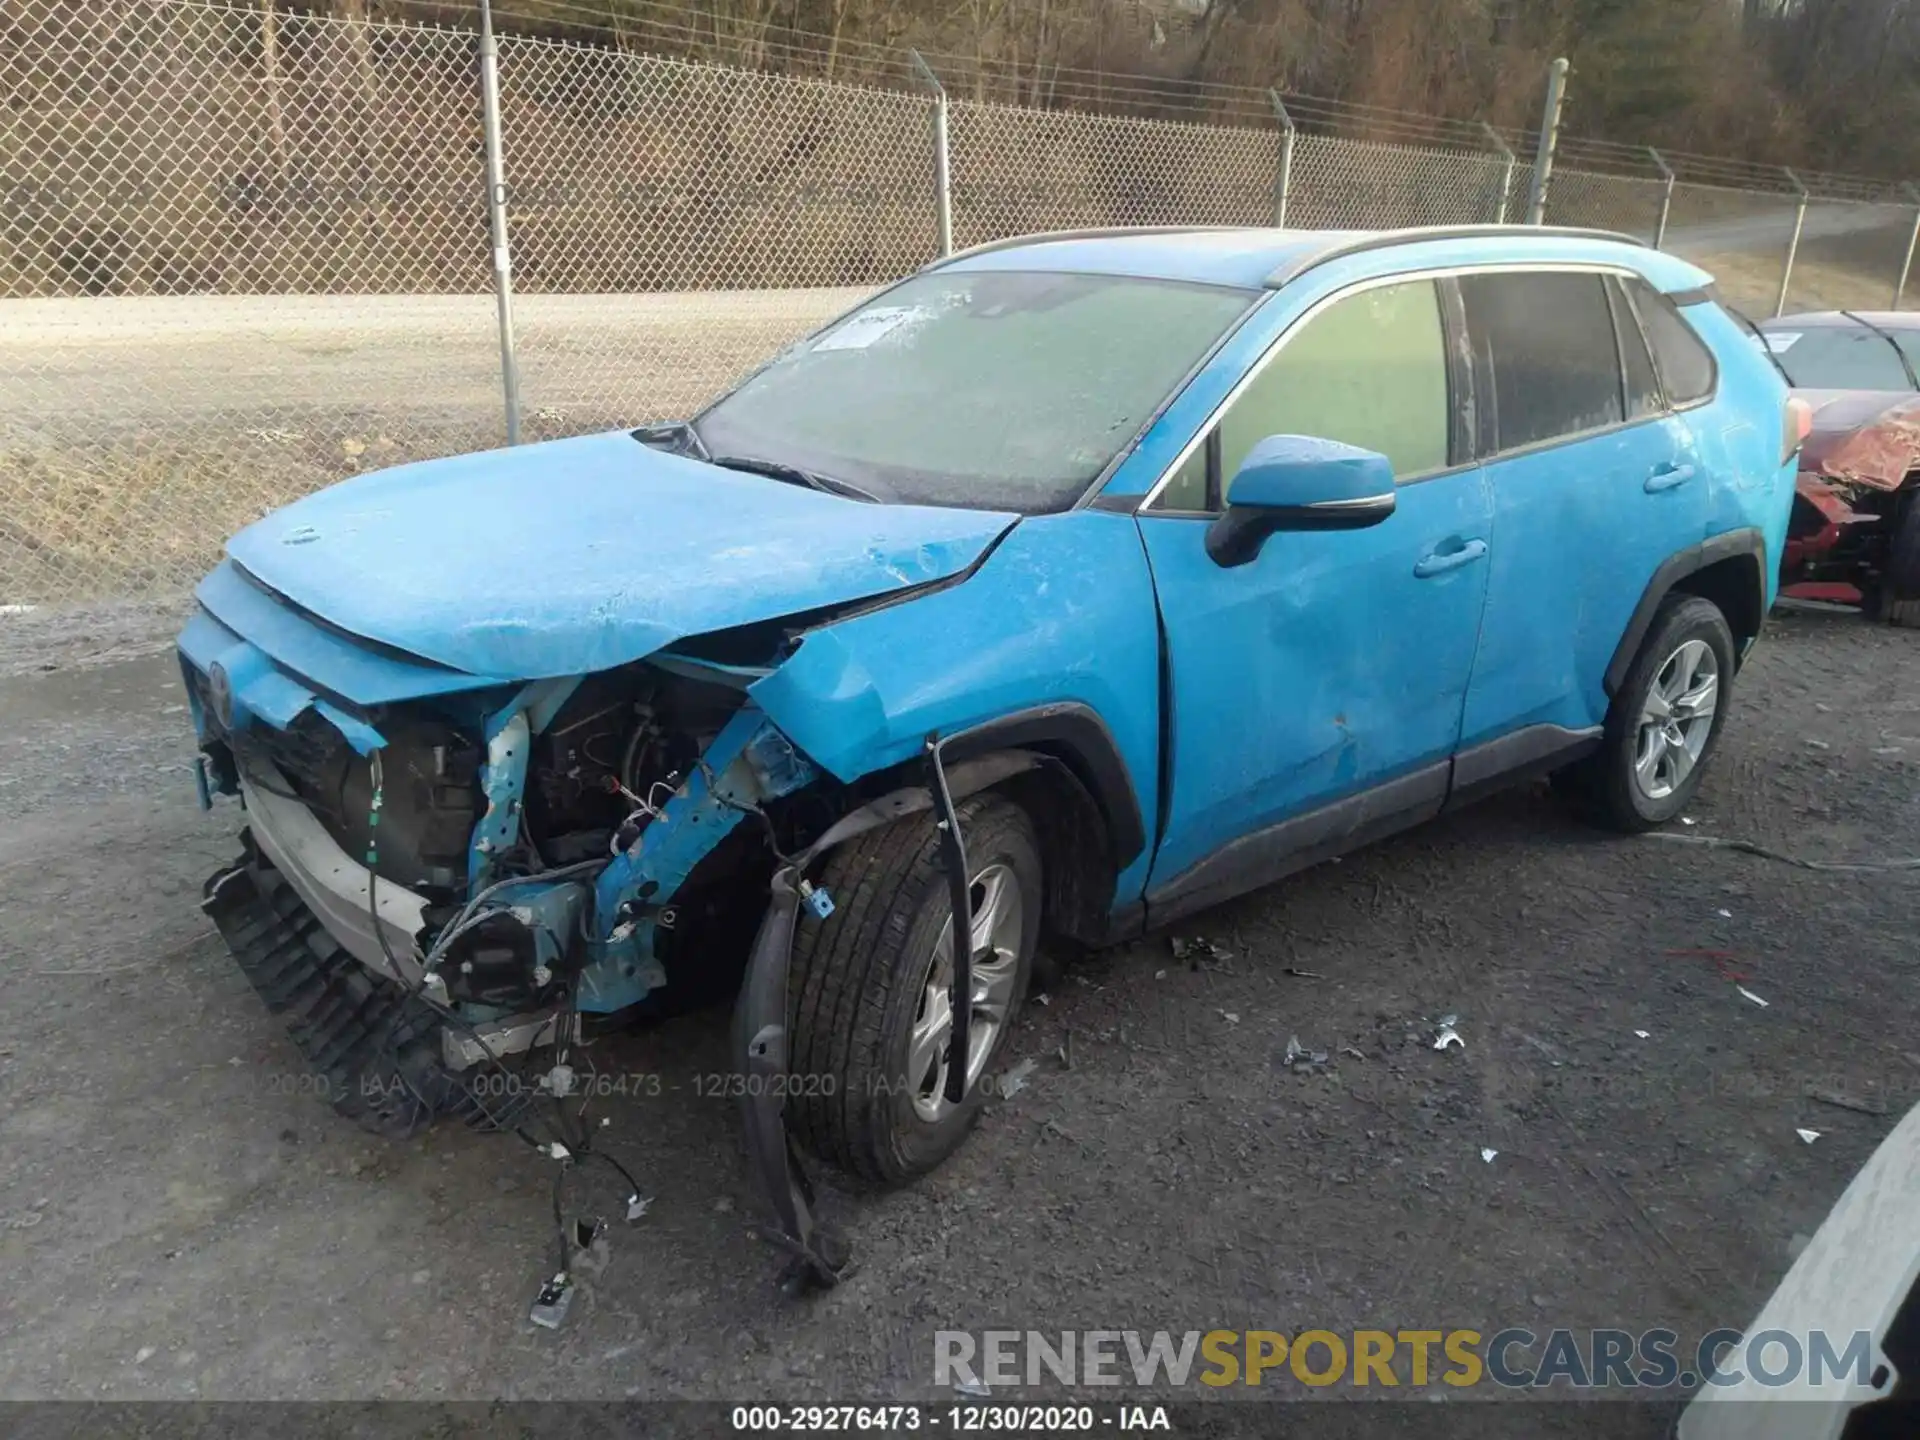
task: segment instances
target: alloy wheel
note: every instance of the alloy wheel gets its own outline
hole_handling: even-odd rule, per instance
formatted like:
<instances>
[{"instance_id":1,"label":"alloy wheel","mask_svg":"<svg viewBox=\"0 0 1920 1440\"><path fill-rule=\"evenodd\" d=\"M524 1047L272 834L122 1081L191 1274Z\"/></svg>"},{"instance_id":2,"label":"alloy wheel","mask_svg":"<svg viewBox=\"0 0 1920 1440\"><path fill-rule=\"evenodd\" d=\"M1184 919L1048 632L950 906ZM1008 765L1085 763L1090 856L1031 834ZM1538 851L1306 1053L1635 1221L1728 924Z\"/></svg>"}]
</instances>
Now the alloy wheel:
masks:
<instances>
[{"instance_id":1,"label":"alloy wheel","mask_svg":"<svg viewBox=\"0 0 1920 1440\"><path fill-rule=\"evenodd\" d=\"M1634 763L1635 785L1649 801L1671 797L1698 765L1712 732L1719 689L1719 663L1709 642L1698 638L1683 641L1659 668L1645 698L1639 720Z\"/></svg>"},{"instance_id":2,"label":"alloy wheel","mask_svg":"<svg viewBox=\"0 0 1920 1440\"><path fill-rule=\"evenodd\" d=\"M1025 906L1018 878L1008 865L992 863L974 877L971 890L973 953L971 1010L967 1064L967 1092L971 1093L1007 1024L1019 973ZM925 1122L937 1123L956 1108L945 1096L952 1029L953 923L949 917L938 938L908 1041L906 1070L916 1112Z\"/></svg>"}]
</instances>

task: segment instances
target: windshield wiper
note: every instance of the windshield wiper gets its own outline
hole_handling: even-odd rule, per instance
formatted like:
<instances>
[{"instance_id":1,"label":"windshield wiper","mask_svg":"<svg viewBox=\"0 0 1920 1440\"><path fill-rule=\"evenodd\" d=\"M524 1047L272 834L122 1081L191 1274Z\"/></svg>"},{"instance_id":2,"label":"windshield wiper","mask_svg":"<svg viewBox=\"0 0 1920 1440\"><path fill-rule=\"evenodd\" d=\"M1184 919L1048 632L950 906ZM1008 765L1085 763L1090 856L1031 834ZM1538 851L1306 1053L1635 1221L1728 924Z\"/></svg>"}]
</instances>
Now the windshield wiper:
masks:
<instances>
[{"instance_id":1,"label":"windshield wiper","mask_svg":"<svg viewBox=\"0 0 1920 1440\"><path fill-rule=\"evenodd\" d=\"M691 455L696 459L710 460L710 454L704 441L693 424L687 421L665 421L641 427L631 432L635 439L652 448L663 448L672 454Z\"/></svg>"},{"instance_id":2,"label":"windshield wiper","mask_svg":"<svg viewBox=\"0 0 1920 1440\"><path fill-rule=\"evenodd\" d=\"M1909 384L1915 391L1920 391L1920 378L1905 351L1893 334L1877 324L1852 311L1844 310L1839 312L1848 319L1868 330L1887 343L1893 350L1900 363Z\"/></svg>"},{"instance_id":3,"label":"windshield wiper","mask_svg":"<svg viewBox=\"0 0 1920 1440\"><path fill-rule=\"evenodd\" d=\"M754 474L840 496L881 504L884 497L875 491L836 477L826 475L780 461L748 456L707 456L708 462L720 467Z\"/></svg>"},{"instance_id":4,"label":"windshield wiper","mask_svg":"<svg viewBox=\"0 0 1920 1440\"><path fill-rule=\"evenodd\" d=\"M1722 305L1724 309L1748 329L1757 341L1761 349L1776 370L1791 388L1798 388L1796 382L1770 344L1766 336L1755 323L1740 310L1732 305Z\"/></svg>"}]
</instances>

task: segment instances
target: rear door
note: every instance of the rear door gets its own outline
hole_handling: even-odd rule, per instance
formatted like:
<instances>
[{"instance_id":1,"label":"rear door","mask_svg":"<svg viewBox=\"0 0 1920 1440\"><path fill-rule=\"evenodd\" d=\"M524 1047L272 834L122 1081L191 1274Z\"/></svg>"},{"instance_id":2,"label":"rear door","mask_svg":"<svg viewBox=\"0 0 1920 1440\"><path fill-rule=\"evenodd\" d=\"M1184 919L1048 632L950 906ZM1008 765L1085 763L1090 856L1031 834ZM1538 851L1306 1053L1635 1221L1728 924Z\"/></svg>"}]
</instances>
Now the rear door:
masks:
<instances>
[{"instance_id":1,"label":"rear door","mask_svg":"<svg viewBox=\"0 0 1920 1440\"><path fill-rule=\"evenodd\" d=\"M1481 644L1467 694L1456 786L1464 792L1499 771L1543 760L1590 737L1606 716L1603 675L1649 580L1662 562L1705 538L1709 486L1694 438L1665 397L1643 333L1615 278L1595 271L1531 270L1465 275L1457 280L1472 346L1480 436L1494 506L1494 539Z\"/></svg>"}]
</instances>

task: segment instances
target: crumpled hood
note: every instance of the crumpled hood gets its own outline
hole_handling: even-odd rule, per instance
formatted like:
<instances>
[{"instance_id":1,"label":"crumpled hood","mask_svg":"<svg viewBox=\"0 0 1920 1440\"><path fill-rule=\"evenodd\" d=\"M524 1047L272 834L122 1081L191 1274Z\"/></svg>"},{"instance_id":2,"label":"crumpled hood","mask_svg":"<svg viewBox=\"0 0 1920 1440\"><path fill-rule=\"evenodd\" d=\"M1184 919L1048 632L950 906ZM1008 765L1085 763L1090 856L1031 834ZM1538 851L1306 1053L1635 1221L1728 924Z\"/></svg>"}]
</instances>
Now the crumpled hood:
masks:
<instances>
[{"instance_id":1,"label":"crumpled hood","mask_svg":"<svg viewBox=\"0 0 1920 1440\"><path fill-rule=\"evenodd\" d=\"M338 628L469 673L530 679L593 672L638 659L688 636L876 596L954 575L969 566L1018 517L998 512L866 503L662 453L616 432L412 464L353 478L280 509L232 537L228 554L263 584Z\"/></svg>"},{"instance_id":2,"label":"crumpled hood","mask_svg":"<svg viewBox=\"0 0 1920 1440\"><path fill-rule=\"evenodd\" d=\"M1794 390L1793 394L1809 403L1813 413L1813 427L1803 447L1798 469L1829 480L1857 483L1884 490L1899 489L1909 472L1920 467L1920 398L1909 392Z\"/></svg>"}]
</instances>

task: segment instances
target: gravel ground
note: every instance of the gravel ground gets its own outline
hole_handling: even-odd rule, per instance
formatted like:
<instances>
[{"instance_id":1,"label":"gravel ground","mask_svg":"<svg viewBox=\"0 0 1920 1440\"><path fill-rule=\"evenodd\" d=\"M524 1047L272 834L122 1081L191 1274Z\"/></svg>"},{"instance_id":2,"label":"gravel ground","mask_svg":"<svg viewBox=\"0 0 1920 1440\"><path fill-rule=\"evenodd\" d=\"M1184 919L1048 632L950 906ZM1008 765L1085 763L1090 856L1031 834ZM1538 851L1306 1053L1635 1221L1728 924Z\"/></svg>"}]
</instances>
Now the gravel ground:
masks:
<instances>
[{"instance_id":1,"label":"gravel ground","mask_svg":"<svg viewBox=\"0 0 1920 1440\"><path fill-rule=\"evenodd\" d=\"M200 881L235 851L236 812L194 807L187 722L171 657L123 653L85 633L0 672L0 967L0 1274L0 1397L929 1399L935 1329L1191 1328L1669 1326L1687 1335L1747 1321L1858 1166L1920 1091L1915 991L1920 885L1912 874L1821 874L1698 846L1603 837L1573 824L1543 788L1525 789L1207 914L1191 927L1228 953L1201 964L1174 960L1164 936L1082 961L1016 1031L1008 1059L1038 1062L948 1167L912 1189L876 1195L828 1185L822 1206L856 1243L862 1267L841 1289L805 1303L777 1298L729 1103L693 1094L694 1078L725 1068L725 1014L705 1012L600 1043L602 1071L663 1077L664 1093L606 1099L604 1137L656 1198L556 1334L524 1318L551 1244L546 1163L510 1141L443 1127L404 1145L370 1142L304 1092L302 1068L196 910ZM1722 750L1685 834L1748 837L1811 858L1920 855L1920 638L1831 613L1780 615L1741 680ZM1657 1434L1642 1406L1611 1405L1578 1434ZM1820 1104L1806 1088L1825 1085L1885 1104L1879 1117ZM1331 1058L1307 1075L1279 1063L1291 1036ZM1427 1020L1452 1012L1465 1049L1433 1051Z\"/></svg>"}]
</instances>

